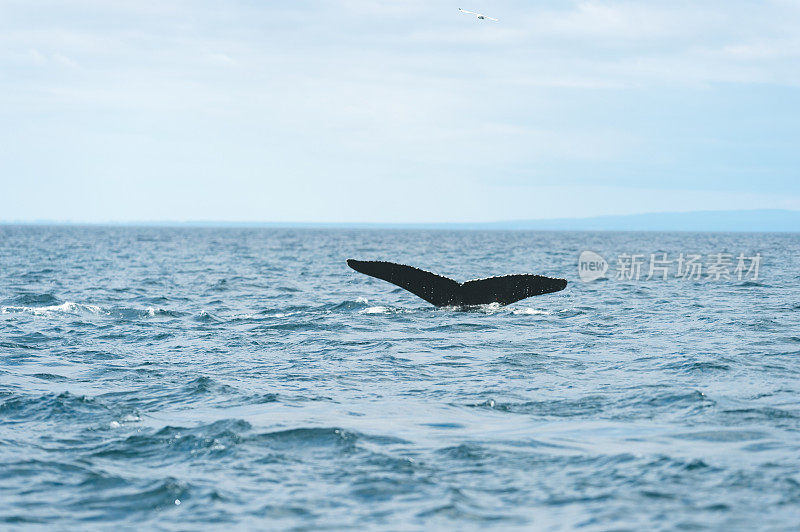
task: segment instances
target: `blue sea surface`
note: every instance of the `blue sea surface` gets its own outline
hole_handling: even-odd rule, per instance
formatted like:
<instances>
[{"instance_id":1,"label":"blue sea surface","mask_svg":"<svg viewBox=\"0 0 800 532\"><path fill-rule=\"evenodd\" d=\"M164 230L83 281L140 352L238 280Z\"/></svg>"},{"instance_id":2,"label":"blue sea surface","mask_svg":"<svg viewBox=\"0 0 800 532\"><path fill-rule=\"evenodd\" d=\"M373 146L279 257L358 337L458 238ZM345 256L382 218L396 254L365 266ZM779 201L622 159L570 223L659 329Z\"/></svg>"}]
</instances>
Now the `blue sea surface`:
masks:
<instances>
[{"instance_id":1,"label":"blue sea surface","mask_svg":"<svg viewBox=\"0 0 800 532\"><path fill-rule=\"evenodd\" d=\"M156 528L166 530L235 527L239 529L568 530L738 529L797 530L800 511L800 234L542 232L0 226L0 529L49 526L58 529ZM536 273L570 280L565 291L528 299L506 307L439 309L392 285L351 271L344 262L349 258L399 261L462 280L511 273ZM621 253L762 254L759 279L647 279L579 281L576 258L588 248L613 261Z\"/></svg>"}]
</instances>

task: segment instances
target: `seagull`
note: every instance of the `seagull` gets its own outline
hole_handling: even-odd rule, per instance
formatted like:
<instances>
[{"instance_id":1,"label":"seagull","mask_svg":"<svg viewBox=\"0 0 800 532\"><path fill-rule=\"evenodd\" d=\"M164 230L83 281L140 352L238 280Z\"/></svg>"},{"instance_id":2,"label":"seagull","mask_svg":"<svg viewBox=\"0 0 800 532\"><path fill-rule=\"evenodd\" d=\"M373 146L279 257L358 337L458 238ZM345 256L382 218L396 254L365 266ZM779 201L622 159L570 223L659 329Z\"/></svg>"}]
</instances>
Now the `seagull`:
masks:
<instances>
[{"instance_id":1,"label":"seagull","mask_svg":"<svg viewBox=\"0 0 800 532\"><path fill-rule=\"evenodd\" d=\"M466 14L470 14L475 15L477 19L482 20L490 20L495 22L499 22L499 20L482 14L470 11L464 10L460 8L459 7L459 11Z\"/></svg>"}]
</instances>

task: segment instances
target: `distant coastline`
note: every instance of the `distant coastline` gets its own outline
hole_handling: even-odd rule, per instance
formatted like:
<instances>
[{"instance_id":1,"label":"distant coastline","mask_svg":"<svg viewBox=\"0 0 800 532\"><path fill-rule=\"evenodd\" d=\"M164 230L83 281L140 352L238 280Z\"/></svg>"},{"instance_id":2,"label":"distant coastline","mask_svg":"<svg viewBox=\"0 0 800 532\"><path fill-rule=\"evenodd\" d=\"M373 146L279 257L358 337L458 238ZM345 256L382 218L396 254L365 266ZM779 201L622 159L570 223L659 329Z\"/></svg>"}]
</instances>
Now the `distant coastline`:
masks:
<instances>
[{"instance_id":1,"label":"distant coastline","mask_svg":"<svg viewBox=\"0 0 800 532\"><path fill-rule=\"evenodd\" d=\"M2 221L0 225L27 225L90 226L193 227L235 227L363 229L418 229L441 230L530 230L553 231L675 231L698 232L800 232L800 211L773 209L741 210L674 212L598 216L582 218L556 218L550 219L452 223L418 223L296 222L210 221L116 221L96 222L43 220L21 221Z\"/></svg>"}]
</instances>

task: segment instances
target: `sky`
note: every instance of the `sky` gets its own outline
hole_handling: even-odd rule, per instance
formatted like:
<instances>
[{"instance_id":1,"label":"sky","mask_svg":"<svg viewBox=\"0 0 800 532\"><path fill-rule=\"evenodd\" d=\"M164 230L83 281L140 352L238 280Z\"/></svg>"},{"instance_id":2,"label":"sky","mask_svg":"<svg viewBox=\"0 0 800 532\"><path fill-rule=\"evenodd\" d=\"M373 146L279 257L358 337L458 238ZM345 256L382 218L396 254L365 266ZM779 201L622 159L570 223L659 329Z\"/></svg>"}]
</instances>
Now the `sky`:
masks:
<instances>
[{"instance_id":1,"label":"sky","mask_svg":"<svg viewBox=\"0 0 800 532\"><path fill-rule=\"evenodd\" d=\"M133 221L469 222L694 210L800 208L800 0L498 1L380 0L296 1L0 0L0 221L128 222ZM458 12L459 7L497 17L500 23L481 21Z\"/></svg>"}]
</instances>

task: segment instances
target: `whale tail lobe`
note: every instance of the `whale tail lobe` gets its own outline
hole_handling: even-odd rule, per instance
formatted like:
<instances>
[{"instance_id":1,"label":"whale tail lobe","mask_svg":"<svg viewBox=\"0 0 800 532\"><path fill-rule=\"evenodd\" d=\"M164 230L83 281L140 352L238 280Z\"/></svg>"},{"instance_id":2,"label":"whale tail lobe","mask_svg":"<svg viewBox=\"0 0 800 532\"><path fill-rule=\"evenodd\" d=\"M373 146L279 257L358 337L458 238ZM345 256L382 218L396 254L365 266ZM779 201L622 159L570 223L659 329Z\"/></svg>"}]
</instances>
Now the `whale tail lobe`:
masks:
<instances>
[{"instance_id":1,"label":"whale tail lobe","mask_svg":"<svg viewBox=\"0 0 800 532\"><path fill-rule=\"evenodd\" d=\"M474 280L463 283L413 267L384 261L361 261L348 258L347 265L358 272L390 282L412 293L436 306L471 306L495 303L506 305L533 296L555 292L565 289L567 280L527 274L518 274Z\"/></svg>"}]
</instances>

